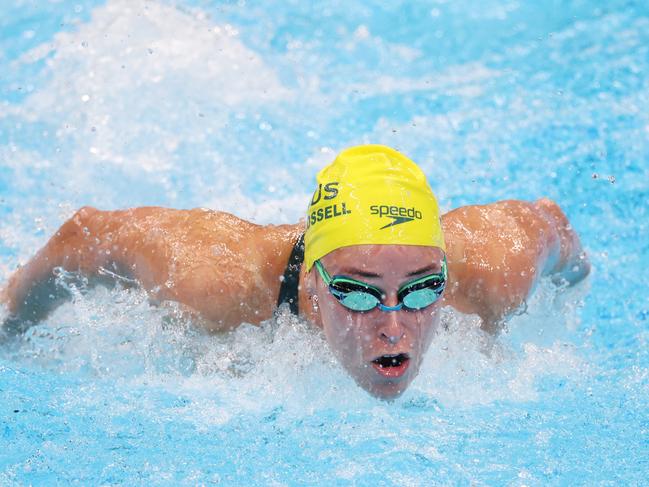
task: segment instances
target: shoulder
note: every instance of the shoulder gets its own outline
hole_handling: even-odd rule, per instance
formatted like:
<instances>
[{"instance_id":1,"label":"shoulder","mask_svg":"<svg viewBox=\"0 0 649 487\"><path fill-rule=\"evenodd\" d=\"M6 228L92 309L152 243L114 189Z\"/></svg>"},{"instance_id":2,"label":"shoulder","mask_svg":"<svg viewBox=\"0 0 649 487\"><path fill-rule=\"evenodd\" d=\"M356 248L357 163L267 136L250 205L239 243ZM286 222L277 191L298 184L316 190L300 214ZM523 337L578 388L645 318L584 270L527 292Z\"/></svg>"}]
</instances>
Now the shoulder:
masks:
<instances>
[{"instance_id":1,"label":"shoulder","mask_svg":"<svg viewBox=\"0 0 649 487\"><path fill-rule=\"evenodd\" d=\"M259 226L228 213L204 208L184 209L175 209L151 206L107 211L93 210L88 219L93 227L113 228L118 231L122 238L150 239L177 240L189 240L199 243L216 238L221 241L230 239L239 240L244 236L258 230Z\"/></svg>"},{"instance_id":2,"label":"shoulder","mask_svg":"<svg viewBox=\"0 0 649 487\"><path fill-rule=\"evenodd\" d=\"M511 258L530 255L537 256L542 247L546 246L552 229L546 213L537 202L529 202L517 200L506 200L484 205L476 205L461 207L444 215L442 222L449 252L464 261L487 259L491 265L498 265L500 260L499 255Z\"/></svg>"},{"instance_id":3,"label":"shoulder","mask_svg":"<svg viewBox=\"0 0 649 487\"><path fill-rule=\"evenodd\" d=\"M461 207L444 215L443 224L446 240L450 282L449 303L464 312L478 313L486 320L492 321L506 314L521 303L534 286L548 249L549 225L536 203L514 200L507 200L490 204Z\"/></svg>"},{"instance_id":4,"label":"shoulder","mask_svg":"<svg viewBox=\"0 0 649 487\"><path fill-rule=\"evenodd\" d=\"M447 213L442 217L442 221L445 228L451 231L480 229L507 228L516 223L527 220L531 217L537 217L539 212L539 208L537 203L518 200L503 200L497 202L481 205L474 205L462 206Z\"/></svg>"}]
</instances>

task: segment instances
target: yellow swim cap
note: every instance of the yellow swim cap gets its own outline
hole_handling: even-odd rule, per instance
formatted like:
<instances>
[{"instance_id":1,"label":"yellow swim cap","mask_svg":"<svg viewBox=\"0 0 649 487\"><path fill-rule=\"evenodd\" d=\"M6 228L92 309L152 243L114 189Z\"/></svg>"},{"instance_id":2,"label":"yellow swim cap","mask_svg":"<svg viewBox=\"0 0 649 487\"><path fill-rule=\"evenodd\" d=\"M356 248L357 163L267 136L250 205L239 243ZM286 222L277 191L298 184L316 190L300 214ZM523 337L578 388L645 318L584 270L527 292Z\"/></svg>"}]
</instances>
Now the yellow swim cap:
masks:
<instances>
[{"instance_id":1,"label":"yellow swim cap","mask_svg":"<svg viewBox=\"0 0 649 487\"><path fill-rule=\"evenodd\" d=\"M424 174L414 162L393 149L380 145L364 145L343 150L332 163L321 170L317 176L317 188L314 193L307 214L307 229L305 235L305 264L308 272L316 260L338 248L363 244L391 244L433 246L445 249L444 239L441 227L438 205Z\"/></svg>"}]
</instances>

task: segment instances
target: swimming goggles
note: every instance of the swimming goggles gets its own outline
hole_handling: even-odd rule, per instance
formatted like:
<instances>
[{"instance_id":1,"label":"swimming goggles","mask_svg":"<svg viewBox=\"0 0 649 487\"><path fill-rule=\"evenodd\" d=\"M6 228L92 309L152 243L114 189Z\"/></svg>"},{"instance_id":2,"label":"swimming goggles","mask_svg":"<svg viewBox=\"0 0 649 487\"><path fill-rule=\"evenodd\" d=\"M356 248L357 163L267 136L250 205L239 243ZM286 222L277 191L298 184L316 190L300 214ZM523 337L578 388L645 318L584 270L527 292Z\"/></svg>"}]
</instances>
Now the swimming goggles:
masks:
<instances>
[{"instance_id":1,"label":"swimming goggles","mask_svg":"<svg viewBox=\"0 0 649 487\"><path fill-rule=\"evenodd\" d=\"M397 294L398 302L397 306L387 306L382 303L385 294L380 288L348 277L337 275L331 277L320 262L316 260L314 264L323 280L328 287L330 292L342 305L351 310L360 312L369 311L378 306L382 312L397 311L403 308L407 310L420 310L429 306L436 302L443 293L447 278L447 266L445 256L439 273L427 275L406 283L399 288Z\"/></svg>"}]
</instances>

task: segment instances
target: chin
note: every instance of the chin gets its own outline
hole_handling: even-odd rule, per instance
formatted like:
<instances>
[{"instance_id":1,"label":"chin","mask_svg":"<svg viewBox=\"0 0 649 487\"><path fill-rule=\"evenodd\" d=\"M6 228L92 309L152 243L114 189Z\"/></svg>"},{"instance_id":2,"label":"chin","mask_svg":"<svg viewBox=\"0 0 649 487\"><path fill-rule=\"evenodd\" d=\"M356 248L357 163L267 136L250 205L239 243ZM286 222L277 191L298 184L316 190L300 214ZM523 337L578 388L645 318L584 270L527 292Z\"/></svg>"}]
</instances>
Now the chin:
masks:
<instances>
[{"instance_id":1,"label":"chin","mask_svg":"<svg viewBox=\"0 0 649 487\"><path fill-rule=\"evenodd\" d=\"M396 399L404 393L412 381L412 377L403 377L398 380L375 380L375 378L369 378L366 376L361 380L357 379L356 381L358 385L374 397L386 401L391 401Z\"/></svg>"},{"instance_id":2,"label":"chin","mask_svg":"<svg viewBox=\"0 0 649 487\"><path fill-rule=\"evenodd\" d=\"M396 399L403 394L408 387L410 382L403 381L396 383L394 382L377 385L373 385L372 387L366 388L367 392L373 396L379 399L386 401L391 401Z\"/></svg>"}]
</instances>

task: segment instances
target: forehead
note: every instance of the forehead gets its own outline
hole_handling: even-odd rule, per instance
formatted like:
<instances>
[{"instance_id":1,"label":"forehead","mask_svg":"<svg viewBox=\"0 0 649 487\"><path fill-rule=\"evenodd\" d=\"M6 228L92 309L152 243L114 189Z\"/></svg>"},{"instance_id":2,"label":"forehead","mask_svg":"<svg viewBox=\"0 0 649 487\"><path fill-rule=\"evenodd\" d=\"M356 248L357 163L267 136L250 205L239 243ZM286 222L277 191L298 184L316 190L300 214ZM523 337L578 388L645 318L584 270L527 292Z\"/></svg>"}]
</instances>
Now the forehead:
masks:
<instances>
[{"instance_id":1,"label":"forehead","mask_svg":"<svg viewBox=\"0 0 649 487\"><path fill-rule=\"evenodd\" d=\"M379 274L384 274L388 271L396 271L408 273L428 265L432 265L436 268L441 268L441 263L444 257L444 253L440 248L426 246L367 244L339 248L329 253L321 259L324 265L333 269L348 268L369 271Z\"/></svg>"}]
</instances>

